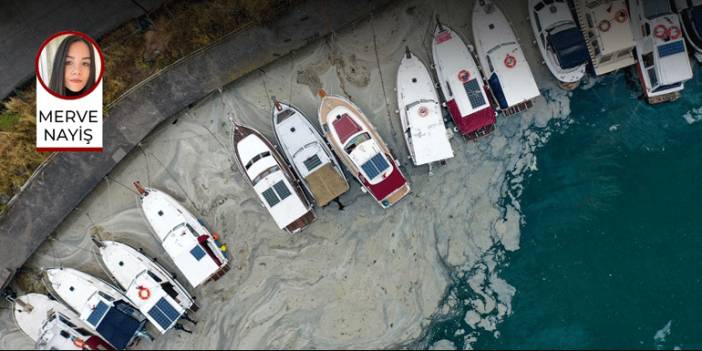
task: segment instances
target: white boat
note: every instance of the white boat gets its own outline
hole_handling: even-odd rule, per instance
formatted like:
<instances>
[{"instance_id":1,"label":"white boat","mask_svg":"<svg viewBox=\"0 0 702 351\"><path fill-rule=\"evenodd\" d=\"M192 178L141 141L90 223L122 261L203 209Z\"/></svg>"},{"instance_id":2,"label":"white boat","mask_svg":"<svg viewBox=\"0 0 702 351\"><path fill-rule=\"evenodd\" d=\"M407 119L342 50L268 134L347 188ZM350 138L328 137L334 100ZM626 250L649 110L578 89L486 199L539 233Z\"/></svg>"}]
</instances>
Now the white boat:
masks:
<instances>
[{"instance_id":1,"label":"white boat","mask_svg":"<svg viewBox=\"0 0 702 351\"><path fill-rule=\"evenodd\" d=\"M630 0L629 4L636 45L637 67L644 94L650 104L654 104L678 99L684 87L684 82L692 78L692 71L680 24L679 16L673 13L668 0Z\"/></svg>"},{"instance_id":2,"label":"white boat","mask_svg":"<svg viewBox=\"0 0 702 351\"><path fill-rule=\"evenodd\" d=\"M626 0L574 0L576 16L586 43L589 55L595 74L599 76L619 69L634 65L636 61L633 51L635 46L629 13Z\"/></svg>"},{"instance_id":3,"label":"white boat","mask_svg":"<svg viewBox=\"0 0 702 351\"><path fill-rule=\"evenodd\" d=\"M46 276L48 280L47 287L53 294L76 312L83 323L117 349L125 349L134 343L138 336L147 335L144 331L146 320L142 314L132 306L127 297L122 294L117 288L101 280L71 268L50 268L45 270Z\"/></svg>"},{"instance_id":4,"label":"white boat","mask_svg":"<svg viewBox=\"0 0 702 351\"><path fill-rule=\"evenodd\" d=\"M316 216L307 198L299 185L299 181L284 159L272 144L264 136L254 129L242 126L234 123L234 153L241 172L253 188L262 204L269 212L278 227L292 234L301 231L316 220Z\"/></svg>"},{"instance_id":5,"label":"white boat","mask_svg":"<svg viewBox=\"0 0 702 351\"><path fill-rule=\"evenodd\" d=\"M176 326L177 321L182 318L189 319L186 313L190 310L198 310L192 297L182 285L176 280L161 266L130 246L114 241L95 241L99 254L99 259L106 271L121 288L132 303L157 329L162 334Z\"/></svg>"},{"instance_id":6,"label":"white boat","mask_svg":"<svg viewBox=\"0 0 702 351\"><path fill-rule=\"evenodd\" d=\"M576 23L566 0L528 0L528 6L531 26L539 48L546 65L559 82L562 88L571 90L576 88L585 74L589 56L584 39Z\"/></svg>"},{"instance_id":7,"label":"white boat","mask_svg":"<svg viewBox=\"0 0 702 351\"><path fill-rule=\"evenodd\" d=\"M540 92L528 63L511 25L500 9L491 0L479 0L474 3L472 25L477 54L483 72L487 80L490 90L500 109L506 116L523 111L533 106L533 99L539 96Z\"/></svg>"},{"instance_id":8,"label":"white boat","mask_svg":"<svg viewBox=\"0 0 702 351\"><path fill-rule=\"evenodd\" d=\"M673 11L678 14L683 26L684 33L687 40L694 52L694 56L698 62L702 62L702 0L672 0Z\"/></svg>"},{"instance_id":9,"label":"white boat","mask_svg":"<svg viewBox=\"0 0 702 351\"><path fill-rule=\"evenodd\" d=\"M51 299L47 295L31 293L19 297L13 300L13 315L15 322L20 329L35 342L35 348L39 350L84 350L113 349L111 345L101 338L90 333L85 325L73 311L59 302Z\"/></svg>"},{"instance_id":10,"label":"white boat","mask_svg":"<svg viewBox=\"0 0 702 351\"><path fill-rule=\"evenodd\" d=\"M397 88L398 110L402 126L404 138L412 161L417 166L443 161L455 157L449 139L449 135L444 123L442 111L438 95L430 74L423 62L407 48L406 52L399 66L397 76Z\"/></svg>"},{"instance_id":11,"label":"white boat","mask_svg":"<svg viewBox=\"0 0 702 351\"><path fill-rule=\"evenodd\" d=\"M399 167L398 163L376 130L358 107L348 100L337 96L326 95L325 91L319 91L322 99L318 114L320 124L325 137L344 165L356 178L362 186L363 191L370 193L378 204L384 208L388 208L399 201L410 192L409 184Z\"/></svg>"},{"instance_id":12,"label":"white boat","mask_svg":"<svg viewBox=\"0 0 702 351\"><path fill-rule=\"evenodd\" d=\"M491 104L485 89L483 78L473 57L465 43L458 34L446 26L438 22L432 42L432 55L439 83L447 107L458 132L470 139L474 139L492 132L496 121L496 113Z\"/></svg>"},{"instance_id":13,"label":"white boat","mask_svg":"<svg viewBox=\"0 0 702 351\"><path fill-rule=\"evenodd\" d=\"M300 110L291 105L283 103L274 99L274 107L272 112L273 130L278 143L281 147L285 156L292 166L305 189L319 207L323 207L349 190L349 185L337 160L320 135Z\"/></svg>"},{"instance_id":14,"label":"white boat","mask_svg":"<svg viewBox=\"0 0 702 351\"><path fill-rule=\"evenodd\" d=\"M143 214L166 252L188 282L194 288L210 280L217 280L229 270L228 260L223 251L217 243L218 238L214 235L194 216L177 201L167 194L159 190L142 186L138 181L133 184L139 193L139 201Z\"/></svg>"}]
</instances>

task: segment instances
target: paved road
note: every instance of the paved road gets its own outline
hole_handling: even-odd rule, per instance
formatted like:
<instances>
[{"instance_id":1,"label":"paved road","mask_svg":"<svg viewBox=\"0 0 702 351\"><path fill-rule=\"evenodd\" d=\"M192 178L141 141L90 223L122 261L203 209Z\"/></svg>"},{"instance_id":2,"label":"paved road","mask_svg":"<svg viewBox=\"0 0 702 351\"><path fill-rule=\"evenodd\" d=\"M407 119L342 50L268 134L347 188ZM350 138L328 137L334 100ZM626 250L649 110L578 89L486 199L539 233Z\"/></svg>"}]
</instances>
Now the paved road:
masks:
<instances>
[{"instance_id":1,"label":"paved road","mask_svg":"<svg viewBox=\"0 0 702 351\"><path fill-rule=\"evenodd\" d=\"M41 43L52 34L64 30L77 30L98 38L125 22L144 14L143 8L151 12L166 0L139 0L135 1L123 0L54 0L50 1L40 0L31 0L15 1L5 0L0 3L0 60L0 100L4 99L18 86L33 78L35 57Z\"/></svg>"}]
</instances>

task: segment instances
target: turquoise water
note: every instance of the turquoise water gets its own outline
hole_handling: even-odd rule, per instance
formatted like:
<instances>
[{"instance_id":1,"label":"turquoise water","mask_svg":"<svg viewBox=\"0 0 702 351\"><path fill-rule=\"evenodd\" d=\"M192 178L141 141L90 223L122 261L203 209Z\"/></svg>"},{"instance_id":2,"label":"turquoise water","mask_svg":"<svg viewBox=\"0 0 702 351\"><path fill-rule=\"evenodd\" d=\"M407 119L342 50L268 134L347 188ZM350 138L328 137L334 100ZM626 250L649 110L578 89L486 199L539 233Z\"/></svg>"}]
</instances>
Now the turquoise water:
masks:
<instances>
[{"instance_id":1,"label":"turquoise water","mask_svg":"<svg viewBox=\"0 0 702 351\"><path fill-rule=\"evenodd\" d=\"M680 101L651 107L635 97L640 92L635 81L622 73L602 80L590 89L575 91L571 99L572 125L553 135L547 144L537 150L538 170L525 180L521 203L526 222L522 227L521 248L504 259L500 276L515 287L517 292L512 302L513 314L498 326L500 337L484 332L479 337L475 348L673 348L702 349L702 121L690 124L682 117L686 112L702 106L702 70L696 67L694 80L689 83ZM454 318L433 323L427 340L429 345L438 340L449 339L458 347L463 347L462 337L455 335L456 330L470 330L463 320L466 308L459 304ZM471 297L464 281L455 281L453 291L458 297ZM665 337L663 329L670 322L669 336L655 340L656 332Z\"/></svg>"}]
</instances>

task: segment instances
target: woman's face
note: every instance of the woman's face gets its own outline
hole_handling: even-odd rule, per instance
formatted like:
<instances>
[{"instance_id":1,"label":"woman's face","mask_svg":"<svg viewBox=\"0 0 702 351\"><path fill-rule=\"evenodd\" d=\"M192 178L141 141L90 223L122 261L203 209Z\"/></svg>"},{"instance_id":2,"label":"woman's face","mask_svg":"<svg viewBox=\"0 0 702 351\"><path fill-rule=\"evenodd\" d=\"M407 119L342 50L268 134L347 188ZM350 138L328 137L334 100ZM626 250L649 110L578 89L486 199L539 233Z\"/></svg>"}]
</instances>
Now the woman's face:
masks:
<instances>
[{"instance_id":1,"label":"woman's face","mask_svg":"<svg viewBox=\"0 0 702 351\"><path fill-rule=\"evenodd\" d=\"M79 92L84 89L88 81L90 74L91 61L90 54L90 49L87 44L81 41L78 41L71 44L69 47L65 63L65 72L64 81L67 89L73 92Z\"/></svg>"}]
</instances>

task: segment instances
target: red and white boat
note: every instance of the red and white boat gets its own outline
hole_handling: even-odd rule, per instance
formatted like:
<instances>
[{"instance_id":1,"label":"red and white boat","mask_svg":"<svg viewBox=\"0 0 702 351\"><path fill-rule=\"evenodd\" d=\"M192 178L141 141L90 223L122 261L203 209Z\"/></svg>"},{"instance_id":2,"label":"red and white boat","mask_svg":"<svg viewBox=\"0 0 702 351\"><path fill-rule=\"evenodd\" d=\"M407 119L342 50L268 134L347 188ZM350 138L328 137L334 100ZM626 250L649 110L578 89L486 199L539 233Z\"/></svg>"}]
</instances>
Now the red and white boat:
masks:
<instances>
[{"instance_id":1,"label":"red and white boat","mask_svg":"<svg viewBox=\"0 0 702 351\"><path fill-rule=\"evenodd\" d=\"M362 111L354 104L345 98L326 95L325 91L319 91L322 99L319 111L319 121L325 137L348 170L354 175L361 184L363 190L371 194L376 201L384 208L388 208L397 202L410 192L409 183L401 171L398 163L392 155L389 149Z\"/></svg>"},{"instance_id":2,"label":"red and white boat","mask_svg":"<svg viewBox=\"0 0 702 351\"><path fill-rule=\"evenodd\" d=\"M493 131L496 120L496 111L491 105L486 92L483 79L476 63L465 43L458 34L446 26L439 23L436 28L432 44L433 59L438 79L450 114L460 134L472 139L485 135Z\"/></svg>"}]
</instances>

